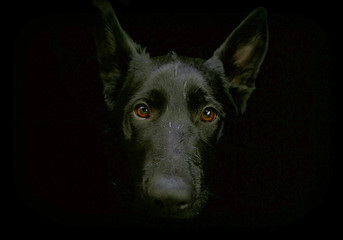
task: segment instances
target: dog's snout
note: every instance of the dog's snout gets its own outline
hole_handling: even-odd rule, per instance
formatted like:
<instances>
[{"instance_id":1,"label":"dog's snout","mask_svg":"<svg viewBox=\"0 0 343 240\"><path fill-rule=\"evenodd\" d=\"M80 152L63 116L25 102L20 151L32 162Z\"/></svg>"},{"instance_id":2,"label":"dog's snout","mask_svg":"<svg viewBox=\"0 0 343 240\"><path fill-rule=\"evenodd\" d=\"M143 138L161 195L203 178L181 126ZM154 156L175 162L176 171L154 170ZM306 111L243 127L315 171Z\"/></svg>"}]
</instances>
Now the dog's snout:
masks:
<instances>
[{"instance_id":1,"label":"dog's snout","mask_svg":"<svg viewBox=\"0 0 343 240\"><path fill-rule=\"evenodd\" d=\"M150 182L147 193L149 199L151 203L161 214L168 215L174 215L179 213L191 207L193 200L193 186L185 181L181 177L175 176L164 176L162 175L153 177Z\"/></svg>"}]
</instances>

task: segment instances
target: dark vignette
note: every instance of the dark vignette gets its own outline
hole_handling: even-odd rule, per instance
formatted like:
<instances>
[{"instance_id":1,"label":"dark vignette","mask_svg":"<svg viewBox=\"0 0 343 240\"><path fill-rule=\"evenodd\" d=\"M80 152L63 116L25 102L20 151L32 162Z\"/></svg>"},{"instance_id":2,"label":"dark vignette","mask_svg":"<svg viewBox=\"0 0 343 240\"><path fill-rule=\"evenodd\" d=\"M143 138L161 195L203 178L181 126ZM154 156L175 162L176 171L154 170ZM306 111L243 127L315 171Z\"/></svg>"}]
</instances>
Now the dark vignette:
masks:
<instances>
[{"instance_id":1,"label":"dark vignette","mask_svg":"<svg viewBox=\"0 0 343 240\"><path fill-rule=\"evenodd\" d=\"M95 51L91 30L94 10L90 4L80 9L75 7L70 10L61 5L43 14L34 5L31 17L15 28L13 100L14 106L14 162L13 223L21 226L29 224L73 226L132 226L129 217L114 219L107 195L106 161L103 157L102 126L105 121L106 110L102 100L102 88L98 77ZM331 81L333 74L333 37L327 20L320 19L307 11L269 8L265 6L269 12L270 39L269 50L257 81L257 89L249 101L247 111L241 123L242 146L246 162L233 165L233 173L231 177L236 183L231 189L242 199L240 204L231 199L229 204L236 204L234 210L240 220L228 227L254 228L259 227L289 227L322 226L331 216L333 179L331 170L333 154L333 137L334 101L331 91L334 85ZM245 8L235 7L227 15L225 11L184 10L180 12L175 9L163 12L152 10L138 11L139 6L133 8L124 3L114 3L114 8L123 27L135 41L147 47L151 54L157 56L172 50L182 55L208 58L227 36L254 7ZM222 224L214 219L211 223L213 227Z\"/></svg>"}]
</instances>

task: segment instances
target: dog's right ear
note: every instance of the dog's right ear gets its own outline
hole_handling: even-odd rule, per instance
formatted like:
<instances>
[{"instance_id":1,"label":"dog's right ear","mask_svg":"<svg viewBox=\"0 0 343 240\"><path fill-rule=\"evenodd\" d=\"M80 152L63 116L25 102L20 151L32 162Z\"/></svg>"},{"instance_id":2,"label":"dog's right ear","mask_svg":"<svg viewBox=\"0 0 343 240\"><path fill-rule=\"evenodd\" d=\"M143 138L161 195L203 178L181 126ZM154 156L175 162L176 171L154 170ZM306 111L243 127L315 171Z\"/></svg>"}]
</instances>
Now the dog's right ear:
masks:
<instances>
[{"instance_id":1,"label":"dog's right ear","mask_svg":"<svg viewBox=\"0 0 343 240\"><path fill-rule=\"evenodd\" d=\"M143 52L144 50L130 38L128 34L122 29L110 3L106 0L94 0L92 4L99 9L99 15L93 31L97 53L97 56L99 64L100 77L103 83L105 101L110 110L114 109L115 99L120 87L123 83L125 73L128 71L130 61L137 55Z\"/></svg>"}]
</instances>

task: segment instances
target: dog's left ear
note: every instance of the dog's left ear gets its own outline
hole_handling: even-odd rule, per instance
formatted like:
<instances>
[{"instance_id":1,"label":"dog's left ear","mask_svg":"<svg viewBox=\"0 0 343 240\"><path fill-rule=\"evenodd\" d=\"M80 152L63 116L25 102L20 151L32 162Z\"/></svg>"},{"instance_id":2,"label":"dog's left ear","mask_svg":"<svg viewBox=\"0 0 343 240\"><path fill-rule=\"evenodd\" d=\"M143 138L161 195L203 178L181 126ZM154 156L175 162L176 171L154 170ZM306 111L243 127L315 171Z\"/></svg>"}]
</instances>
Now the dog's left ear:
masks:
<instances>
[{"instance_id":1,"label":"dog's left ear","mask_svg":"<svg viewBox=\"0 0 343 240\"><path fill-rule=\"evenodd\" d=\"M230 93L234 100L239 112L243 113L246 108L246 104L248 99L255 88L255 80L265 56L267 50L268 40L267 11L263 8L257 8L233 31L226 40L214 53L212 60L220 60L223 65L225 74L230 86Z\"/></svg>"}]
</instances>

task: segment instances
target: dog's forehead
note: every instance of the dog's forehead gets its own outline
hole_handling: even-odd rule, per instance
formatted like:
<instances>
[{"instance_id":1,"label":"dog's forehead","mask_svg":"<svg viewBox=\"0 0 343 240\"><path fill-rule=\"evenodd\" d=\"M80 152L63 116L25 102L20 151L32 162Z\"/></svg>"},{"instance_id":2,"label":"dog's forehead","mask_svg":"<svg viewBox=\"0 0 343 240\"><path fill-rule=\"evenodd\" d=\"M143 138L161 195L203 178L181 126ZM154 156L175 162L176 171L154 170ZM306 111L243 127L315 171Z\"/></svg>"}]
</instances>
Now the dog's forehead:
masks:
<instances>
[{"instance_id":1,"label":"dog's forehead","mask_svg":"<svg viewBox=\"0 0 343 240\"><path fill-rule=\"evenodd\" d=\"M189 108L190 104L198 98L205 99L201 102L210 102L214 104L215 100L213 97L213 90L210 85L210 81L202 68L203 60L199 59L188 59L184 60L174 59L159 59L155 61L151 61L147 68L139 68L144 70L144 74L135 74L133 78L135 82L134 87L135 91L130 100L130 106L142 100L149 104L163 106L170 110L175 107L179 111L183 109L185 110Z\"/></svg>"},{"instance_id":2,"label":"dog's forehead","mask_svg":"<svg viewBox=\"0 0 343 240\"><path fill-rule=\"evenodd\" d=\"M150 81L149 85L162 89L167 89L175 93L179 92L183 92L190 88L191 86L197 88L206 88L207 84L206 80L199 70L193 66L179 61L170 62L157 67L157 68L152 71L147 80Z\"/></svg>"}]
</instances>

